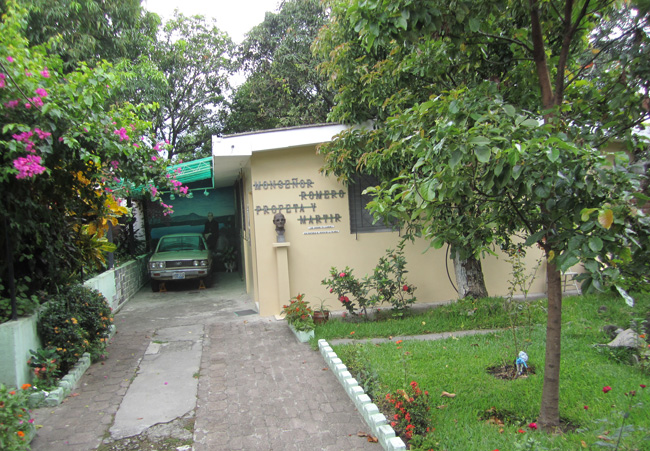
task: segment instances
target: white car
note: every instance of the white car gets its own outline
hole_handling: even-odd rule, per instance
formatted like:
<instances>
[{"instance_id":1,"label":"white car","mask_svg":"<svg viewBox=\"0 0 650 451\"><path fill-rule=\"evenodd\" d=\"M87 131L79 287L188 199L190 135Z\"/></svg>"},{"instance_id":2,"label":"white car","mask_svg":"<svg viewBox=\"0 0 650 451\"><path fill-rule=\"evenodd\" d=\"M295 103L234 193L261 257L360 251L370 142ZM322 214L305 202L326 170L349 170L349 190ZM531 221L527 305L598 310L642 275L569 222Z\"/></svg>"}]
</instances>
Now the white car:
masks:
<instances>
[{"instance_id":1,"label":"white car","mask_svg":"<svg viewBox=\"0 0 650 451\"><path fill-rule=\"evenodd\" d=\"M159 241L155 251L149 261L149 274L151 278L152 291L158 292L162 282L171 281L177 281L189 279L199 279L204 285L212 270L212 256L201 233L177 233L163 236Z\"/></svg>"}]
</instances>

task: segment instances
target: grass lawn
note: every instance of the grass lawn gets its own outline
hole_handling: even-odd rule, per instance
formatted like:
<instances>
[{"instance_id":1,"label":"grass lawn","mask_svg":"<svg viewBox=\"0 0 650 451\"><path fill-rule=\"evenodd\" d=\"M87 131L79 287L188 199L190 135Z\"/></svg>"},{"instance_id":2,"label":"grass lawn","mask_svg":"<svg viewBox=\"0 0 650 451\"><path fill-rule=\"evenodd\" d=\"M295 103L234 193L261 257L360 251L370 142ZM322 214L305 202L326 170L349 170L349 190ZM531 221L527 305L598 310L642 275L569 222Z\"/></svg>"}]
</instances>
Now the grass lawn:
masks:
<instances>
[{"instance_id":1,"label":"grass lawn","mask_svg":"<svg viewBox=\"0 0 650 451\"><path fill-rule=\"evenodd\" d=\"M633 352L593 346L611 341L601 330L603 325L612 323L627 329L632 319L640 323L650 310L650 296L639 296L634 308L629 308L621 298L609 296L566 297L563 307L563 330L560 405L561 418L569 427L563 435L551 435L527 427L538 416L543 383L545 342L545 299L518 306L516 346L510 316L503 307L503 300L493 299L459 302L399 319L357 323L335 320L317 328L316 338L356 337L355 344L334 346L338 355L363 384L376 402L386 408L385 395L404 388L413 380L429 393L433 431L419 449L452 450L482 450L549 449L566 450L615 448L624 418L623 412L629 411L618 450L650 450L650 387L643 389L640 385L650 385L649 361L641 361L640 365L630 365ZM448 331L501 328L497 333L434 341L409 341L372 344L362 338L396 336ZM499 379L487 372L487 368L513 362L520 350L525 350L535 374L513 380ZM455 394L454 398L440 397L443 391ZM605 385L612 388L607 394L602 391Z\"/></svg>"}]
</instances>

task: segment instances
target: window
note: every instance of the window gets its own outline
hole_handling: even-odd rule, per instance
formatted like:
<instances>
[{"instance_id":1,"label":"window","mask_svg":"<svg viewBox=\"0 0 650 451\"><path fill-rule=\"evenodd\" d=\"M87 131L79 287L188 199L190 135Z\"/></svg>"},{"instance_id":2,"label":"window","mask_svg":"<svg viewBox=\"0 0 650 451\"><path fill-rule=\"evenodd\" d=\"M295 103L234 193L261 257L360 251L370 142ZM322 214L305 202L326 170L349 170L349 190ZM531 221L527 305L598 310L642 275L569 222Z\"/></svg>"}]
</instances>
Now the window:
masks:
<instances>
[{"instance_id":1,"label":"window","mask_svg":"<svg viewBox=\"0 0 650 451\"><path fill-rule=\"evenodd\" d=\"M380 184L377 178L368 175L358 174L350 180L348 187L348 196L350 216L350 229L351 233L362 233L391 231L395 230L394 224L385 224L380 220L375 223L372 214L365 208L368 202L372 200L371 196L362 194L365 189L370 186L376 186Z\"/></svg>"}]
</instances>

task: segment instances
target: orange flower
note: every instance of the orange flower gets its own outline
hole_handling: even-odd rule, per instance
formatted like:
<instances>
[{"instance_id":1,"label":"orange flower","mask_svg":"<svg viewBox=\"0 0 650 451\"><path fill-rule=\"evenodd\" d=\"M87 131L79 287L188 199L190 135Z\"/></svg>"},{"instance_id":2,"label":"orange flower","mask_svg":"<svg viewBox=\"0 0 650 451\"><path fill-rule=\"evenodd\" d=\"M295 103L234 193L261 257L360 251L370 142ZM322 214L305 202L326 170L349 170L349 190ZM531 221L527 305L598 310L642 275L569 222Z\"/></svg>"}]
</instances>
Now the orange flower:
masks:
<instances>
[{"instance_id":1,"label":"orange flower","mask_svg":"<svg viewBox=\"0 0 650 451\"><path fill-rule=\"evenodd\" d=\"M20 437L24 437L25 435L26 434L22 431L17 431L17 435Z\"/></svg>"},{"instance_id":2,"label":"orange flower","mask_svg":"<svg viewBox=\"0 0 650 451\"><path fill-rule=\"evenodd\" d=\"M23 389L21 390L26 390L30 388L31 388L31 384L26 384L28 383L24 384L23 384L21 388Z\"/></svg>"},{"instance_id":3,"label":"orange flower","mask_svg":"<svg viewBox=\"0 0 650 451\"><path fill-rule=\"evenodd\" d=\"M394 343L399 344L403 342L403 340L398 340Z\"/></svg>"},{"instance_id":4,"label":"orange flower","mask_svg":"<svg viewBox=\"0 0 650 451\"><path fill-rule=\"evenodd\" d=\"M355 331L351 331L350 334L350 335L354 335L355 333Z\"/></svg>"}]
</instances>

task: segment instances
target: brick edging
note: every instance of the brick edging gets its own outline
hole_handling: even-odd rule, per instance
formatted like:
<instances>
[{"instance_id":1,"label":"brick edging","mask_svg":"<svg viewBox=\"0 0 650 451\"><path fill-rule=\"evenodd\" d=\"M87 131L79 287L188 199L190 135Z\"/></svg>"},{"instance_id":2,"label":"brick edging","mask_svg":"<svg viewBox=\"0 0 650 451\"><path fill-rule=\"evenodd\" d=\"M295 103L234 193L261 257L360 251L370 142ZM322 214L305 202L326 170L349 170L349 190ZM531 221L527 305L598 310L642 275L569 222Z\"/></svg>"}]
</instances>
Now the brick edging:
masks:
<instances>
[{"instance_id":1,"label":"brick edging","mask_svg":"<svg viewBox=\"0 0 650 451\"><path fill-rule=\"evenodd\" d=\"M319 350L325 361L329 367L341 384L370 428L371 432L378 440L385 451L406 451L406 444L397 436L384 415L380 413L378 407L371 400L348 370L341 360L333 350L326 340L320 339L318 343Z\"/></svg>"}]
</instances>

